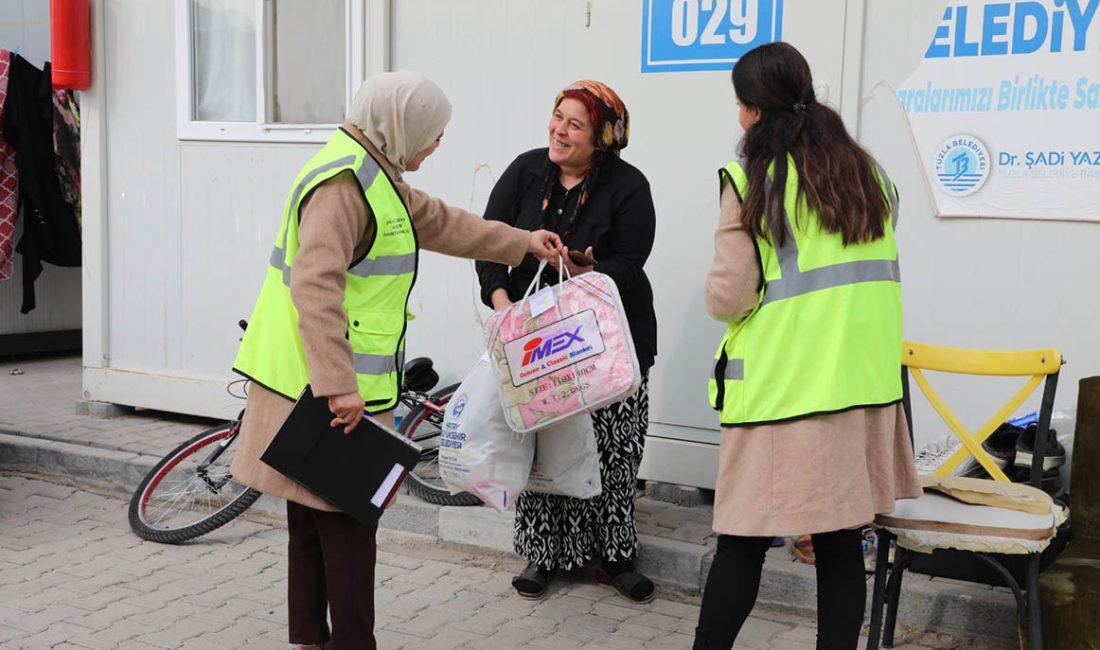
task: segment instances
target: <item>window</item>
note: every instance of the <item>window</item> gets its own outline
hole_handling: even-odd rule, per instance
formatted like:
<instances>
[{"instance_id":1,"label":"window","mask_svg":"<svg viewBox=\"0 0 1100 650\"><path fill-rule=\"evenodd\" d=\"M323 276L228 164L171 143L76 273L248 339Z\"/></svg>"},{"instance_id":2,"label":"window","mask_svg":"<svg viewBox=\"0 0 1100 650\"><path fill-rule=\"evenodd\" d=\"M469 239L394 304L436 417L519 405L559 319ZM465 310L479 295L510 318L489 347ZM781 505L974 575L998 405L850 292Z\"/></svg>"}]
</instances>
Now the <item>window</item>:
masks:
<instances>
[{"instance_id":1,"label":"window","mask_svg":"<svg viewBox=\"0 0 1100 650\"><path fill-rule=\"evenodd\" d=\"M362 80L370 73L386 69L388 0L176 0L177 39L178 137L185 140L323 142L343 119L348 105Z\"/></svg>"}]
</instances>

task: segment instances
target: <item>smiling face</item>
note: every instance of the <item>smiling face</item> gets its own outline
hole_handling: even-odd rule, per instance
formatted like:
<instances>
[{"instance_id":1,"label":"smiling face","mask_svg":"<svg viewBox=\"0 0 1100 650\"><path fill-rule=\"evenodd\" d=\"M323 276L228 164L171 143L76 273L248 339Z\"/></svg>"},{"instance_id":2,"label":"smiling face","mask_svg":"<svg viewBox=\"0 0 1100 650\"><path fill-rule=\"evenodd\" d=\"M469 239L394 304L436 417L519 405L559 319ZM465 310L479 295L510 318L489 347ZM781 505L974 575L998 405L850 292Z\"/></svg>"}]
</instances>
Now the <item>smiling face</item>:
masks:
<instances>
[{"instance_id":1,"label":"smiling face","mask_svg":"<svg viewBox=\"0 0 1100 650\"><path fill-rule=\"evenodd\" d=\"M587 168L590 164L595 150L593 129L587 109L581 101L567 97L555 108L548 126L549 136L549 159L562 168Z\"/></svg>"}]
</instances>

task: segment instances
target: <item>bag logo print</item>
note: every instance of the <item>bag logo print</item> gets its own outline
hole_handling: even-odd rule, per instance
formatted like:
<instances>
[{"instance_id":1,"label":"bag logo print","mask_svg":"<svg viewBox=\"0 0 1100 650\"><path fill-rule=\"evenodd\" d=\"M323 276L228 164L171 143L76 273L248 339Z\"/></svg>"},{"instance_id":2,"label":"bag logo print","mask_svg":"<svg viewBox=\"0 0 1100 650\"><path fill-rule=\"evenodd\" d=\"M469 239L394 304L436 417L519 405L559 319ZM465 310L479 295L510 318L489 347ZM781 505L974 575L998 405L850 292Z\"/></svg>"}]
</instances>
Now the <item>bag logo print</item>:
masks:
<instances>
[{"instance_id":1,"label":"bag logo print","mask_svg":"<svg viewBox=\"0 0 1100 650\"><path fill-rule=\"evenodd\" d=\"M524 366L562 351L569 347L574 342L583 345L585 340L580 336L581 326L579 326L571 333L567 331L552 337L544 342L541 337L533 338L522 347L526 352L523 359L522 364Z\"/></svg>"},{"instance_id":2,"label":"bag logo print","mask_svg":"<svg viewBox=\"0 0 1100 650\"><path fill-rule=\"evenodd\" d=\"M467 396L464 392L463 394L459 395L455 402L453 409L453 417L457 418L460 417L465 408L467 400Z\"/></svg>"},{"instance_id":3,"label":"bag logo print","mask_svg":"<svg viewBox=\"0 0 1100 650\"><path fill-rule=\"evenodd\" d=\"M506 361L513 385L518 387L553 372L567 368L573 364L603 353L605 349L604 340L593 310L586 310L548 325L526 335L504 344Z\"/></svg>"}]
</instances>

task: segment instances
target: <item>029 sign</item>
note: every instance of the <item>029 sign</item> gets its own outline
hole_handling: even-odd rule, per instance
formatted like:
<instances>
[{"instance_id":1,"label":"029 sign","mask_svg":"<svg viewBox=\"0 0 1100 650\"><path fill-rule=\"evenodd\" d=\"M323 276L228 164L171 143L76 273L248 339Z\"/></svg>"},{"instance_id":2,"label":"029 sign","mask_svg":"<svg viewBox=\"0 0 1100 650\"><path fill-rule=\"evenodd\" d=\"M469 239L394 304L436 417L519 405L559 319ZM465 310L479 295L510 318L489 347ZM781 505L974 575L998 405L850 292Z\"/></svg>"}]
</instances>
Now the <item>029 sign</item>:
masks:
<instances>
[{"instance_id":1,"label":"029 sign","mask_svg":"<svg viewBox=\"0 0 1100 650\"><path fill-rule=\"evenodd\" d=\"M781 39L783 0L644 0L642 63L642 72L702 70L727 70L747 51L759 45Z\"/></svg>"},{"instance_id":2,"label":"029 sign","mask_svg":"<svg viewBox=\"0 0 1100 650\"><path fill-rule=\"evenodd\" d=\"M730 0L672 0L671 34L673 42L679 47L689 47L697 43L712 45L725 45L727 36L730 42L742 44L752 42L756 36L759 27L758 2L747 0L732 0L734 10L730 12ZM700 32L700 16L701 12L710 12L702 32ZM726 29L726 18L733 27Z\"/></svg>"}]
</instances>

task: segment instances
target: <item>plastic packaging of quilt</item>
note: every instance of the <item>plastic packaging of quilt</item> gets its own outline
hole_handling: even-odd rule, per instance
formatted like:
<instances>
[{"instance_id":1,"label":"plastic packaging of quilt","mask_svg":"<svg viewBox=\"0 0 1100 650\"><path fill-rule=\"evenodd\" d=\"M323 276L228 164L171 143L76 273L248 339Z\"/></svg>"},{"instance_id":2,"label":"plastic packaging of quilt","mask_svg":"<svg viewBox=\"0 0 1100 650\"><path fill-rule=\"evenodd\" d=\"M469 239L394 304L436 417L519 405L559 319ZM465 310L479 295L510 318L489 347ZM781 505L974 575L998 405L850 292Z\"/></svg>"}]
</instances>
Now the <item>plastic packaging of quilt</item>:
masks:
<instances>
[{"instance_id":1,"label":"plastic packaging of quilt","mask_svg":"<svg viewBox=\"0 0 1100 650\"><path fill-rule=\"evenodd\" d=\"M637 390L641 380L640 370L628 324L617 288L609 276L595 271L564 280L557 285L545 287L493 315L486 327L490 355L498 376L501 401L507 423L515 432L530 432L623 399Z\"/></svg>"}]
</instances>

